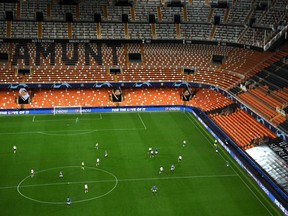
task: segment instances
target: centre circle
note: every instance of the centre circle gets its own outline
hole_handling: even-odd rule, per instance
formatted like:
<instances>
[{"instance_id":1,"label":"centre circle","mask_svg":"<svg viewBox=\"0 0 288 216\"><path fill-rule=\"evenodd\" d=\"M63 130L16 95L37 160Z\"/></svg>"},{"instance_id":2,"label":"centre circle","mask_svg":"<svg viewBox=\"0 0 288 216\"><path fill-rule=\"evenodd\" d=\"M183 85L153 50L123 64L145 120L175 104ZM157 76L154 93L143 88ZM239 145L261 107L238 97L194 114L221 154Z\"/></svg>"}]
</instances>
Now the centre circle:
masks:
<instances>
[{"instance_id":1,"label":"centre circle","mask_svg":"<svg viewBox=\"0 0 288 216\"><path fill-rule=\"evenodd\" d=\"M64 167L58 167L42 170L35 172L35 176L32 178L30 174L22 180L20 182L17 187L17 190L20 195L25 198L35 202L47 204L66 204L66 199L60 202L58 201L50 201L44 200L37 198L33 198L33 196L25 195L25 193L21 192L21 188L38 187L47 187L51 186L60 187L67 185L72 187L73 185L77 185L81 184L82 185L86 184L91 185L99 183L105 183L109 182L114 183L107 190L99 195L94 195L96 196L80 199L75 199L71 197L72 203L79 203L94 200L105 196L109 194L116 188L118 184L118 180L116 176L112 173L102 169L94 167L89 167L85 166L85 170L81 170L81 166L68 166ZM74 179L68 179L70 180L65 179L65 173L67 177L67 172L64 171L68 169L73 169L72 173L77 175L81 174L81 172L88 176L87 170L92 171L97 171L99 175L108 175L112 179L97 179L82 181L71 181ZM58 170L63 170L64 176L63 181L52 182L48 183L42 178L38 181L44 181L44 183L30 184L25 185L23 184L25 181L32 180L38 176L44 173L51 172L55 172L55 170L60 171ZM79 172L75 173L75 169L79 169ZM45 194L40 194L43 195L45 198ZM77 194L79 197L79 191ZM72 196L68 195L66 196Z\"/></svg>"}]
</instances>

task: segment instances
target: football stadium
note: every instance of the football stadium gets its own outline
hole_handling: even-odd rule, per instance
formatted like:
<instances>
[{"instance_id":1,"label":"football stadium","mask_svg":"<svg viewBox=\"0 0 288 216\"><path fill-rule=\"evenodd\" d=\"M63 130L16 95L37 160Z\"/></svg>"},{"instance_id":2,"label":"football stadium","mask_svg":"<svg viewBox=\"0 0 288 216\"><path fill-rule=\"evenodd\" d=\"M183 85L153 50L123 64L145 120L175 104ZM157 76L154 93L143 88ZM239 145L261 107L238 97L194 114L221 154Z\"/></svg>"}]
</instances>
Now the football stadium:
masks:
<instances>
[{"instance_id":1,"label":"football stadium","mask_svg":"<svg viewBox=\"0 0 288 216\"><path fill-rule=\"evenodd\" d=\"M0 215L23 216L97 215L150 216L277 216L288 215L288 0L0 0L0 166L1 170L0 187Z\"/></svg>"}]
</instances>

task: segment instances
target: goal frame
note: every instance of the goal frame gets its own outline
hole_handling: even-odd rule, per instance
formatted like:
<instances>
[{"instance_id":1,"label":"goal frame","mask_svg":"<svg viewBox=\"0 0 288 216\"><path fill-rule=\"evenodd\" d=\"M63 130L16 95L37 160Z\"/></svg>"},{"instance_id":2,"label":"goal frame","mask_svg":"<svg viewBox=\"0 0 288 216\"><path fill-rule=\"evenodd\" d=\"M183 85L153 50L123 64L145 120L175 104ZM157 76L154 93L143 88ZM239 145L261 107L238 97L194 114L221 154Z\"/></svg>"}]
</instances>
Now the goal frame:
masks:
<instances>
[{"instance_id":1,"label":"goal frame","mask_svg":"<svg viewBox=\"0 0 288 216\"><path fill-rule=\"evenodd\" d=\"M83 112L82 111L82 106L80 105L76 105L74 106L54 106L53 109L53 115L60 114L81 114L81 116ZM56 111L58 108L63 110L67 110L67 112L58 112ZM79 109L79 112L76 112L77 109ZM70 113L69 110L72 110ZM73 111L74 108L74 113Z\"/></svg>"}]
</instances>

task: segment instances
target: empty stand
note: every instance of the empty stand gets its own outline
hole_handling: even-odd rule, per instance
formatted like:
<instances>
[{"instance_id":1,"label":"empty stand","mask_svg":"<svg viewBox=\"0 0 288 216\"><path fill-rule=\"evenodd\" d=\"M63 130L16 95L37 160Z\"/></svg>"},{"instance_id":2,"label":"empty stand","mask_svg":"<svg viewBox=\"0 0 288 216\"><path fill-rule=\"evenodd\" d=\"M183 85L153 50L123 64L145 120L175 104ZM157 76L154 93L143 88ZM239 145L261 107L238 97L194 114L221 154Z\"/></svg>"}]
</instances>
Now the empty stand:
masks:
<instances>
[{"instance_id":1,"label":"empty stand","mask_svg":"<svg viewBox=\"0 0 288 216\"><path fill-rule=\"evenodd\" d=\"M115 6L104 0L98 1L86 0L77 5L63 5L55 4L45 1L37 1L36 5L34 1L26 1L22 4L16 3L2 3L2 9L6 13L4 19L12 21L15 15L17 22L15 22L16 28L22 22L28 23L35 21L35 12L37 22L44 22L45 32L41 38L56 39L68 39L75 38L72 36L82 33L76 30L68 34L62 34L55 31L55 29L62 30L66 22L70 23L77 19L72 25L83 25L95 23L106 22L107 28L100 37L99 33L97 38L108 39L131 39L144 38L137 35L146 35L147 28L138 28L138 33L132 34L135 25L147 25L152 24L150 29L154 38L162 39L215 40L226 42L241 43L261 47L269 41L277 32L280 27L287 24L287 18L284 5L279 1L273 2L273 7L269 7L266 11L256 10L255 3L247 0L233 2L233 7L225 8L211 8L211 5L199 1L195 1L182 7L164 7L160 1L138 1L132 6ZM121 20L128 24L128 20L133 20L133 26L127 26L126 34L122 34L123 27ZM34 31L33 26L28 24L25 29L27 35ZM177 28L177 33L173 32L172 23L182 24ZM85 34L85 39L95 39L95 34ZM8 33L3 37L10 38L15 38L16 31L13 35ZM250 26L261 25L261 28L245 28L244 25ZM162 30L162 29L168 31L167 39ZM153 23L158 23L155 31ZM217 28L212 27L212 23L217 25ZM8 32L10 32L10 28L8 24ZM253 25L249 21L253 20Z\"/></svg>"},{"instance_id":2,"label":"empty stand","mask_svg":"<svg viewBox=\"0 0 288 216\"><path fill-rule=\"evenodd\" d=\"M257 139L267 137L268 139L272 139L276 138L276 135L270 131L261 124L254 119L248 114L241 110L237 110L237 111L229 115L221 116L217 114L211 115L212 120L229 135L241 148L245 150L259 144L254 142Z\"/></svg>"},{"instance_id":3,"label":"empty stand","mask_svg":"<svg viewBox=\"0 0 288 216\"><path fill-rule=\"evenodd\" d=\"M115 77L112 77L105 73L107 67L116 65L122 68L123 73L117 77L117 81L174 81L183 80L201 83L207 83L229 89L236 84L241 82L246 74L250 76L270 64L264 60L278 54L260 52L223 46L184 44L131 44L112 46L104 44L100 45L92 43L88 45L83 43L67 44L63 43L47 44L37 44L30 43L24 44L2 43L3 51L7 53L13 60L11 65L19 67L29 67L33 68L34 73L26 78L27 82L37 83L52 82L56 81L67 82L80 82L109 81L113 81ZM15 77L13 69L9 65L3 66L5 69L1 76L2 83L13 82L18 82L20 78ZM55 25L55 32L48 32L46 27L47 23L43 23L43 36L49 34L53 37L54 33L58 35L68 35L67 26L60 26ZM72 28L81 30L78 32L89 31L90 28L92 34L96 35L95 27L95 23L83 26L73 23ZM211 64L211 55L226 56L225 61L220 68L216 65ZM128 53L136 53L141 54L141 62L131 62L127 65L129 58ZM197 68L196 73L187 75L183 74L182 67L189 68ZM102 33L106 31L106 27L111 31L108 24L101 23ZM31 32L31 37L37 37L37 24L35 32ZM281 75L285 73L278 68L277 72ZM81 38L81 35L75 34L75 38ZM63 29L64 32L56 30L58 27Z\"/></svg>"}]
</instances>

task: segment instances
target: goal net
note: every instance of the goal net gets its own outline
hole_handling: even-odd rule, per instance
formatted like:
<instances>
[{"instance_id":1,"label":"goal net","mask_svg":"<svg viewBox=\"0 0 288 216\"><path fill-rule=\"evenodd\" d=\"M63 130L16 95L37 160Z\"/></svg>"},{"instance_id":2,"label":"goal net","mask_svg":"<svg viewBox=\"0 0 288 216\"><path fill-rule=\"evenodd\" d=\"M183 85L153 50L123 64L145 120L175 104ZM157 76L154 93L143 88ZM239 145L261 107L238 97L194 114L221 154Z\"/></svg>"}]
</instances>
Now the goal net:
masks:
<instances>
[{"instance_id":1,"label":"goal net","mask_svg":"<svg viewBox=\"0 0 288 216\"><path fill-rule=\"evenodd\" d=\"M53 111L53 113L54 115L59 114L82 114L82 106L54 106Z\"/></svg>"}]
</instances>

